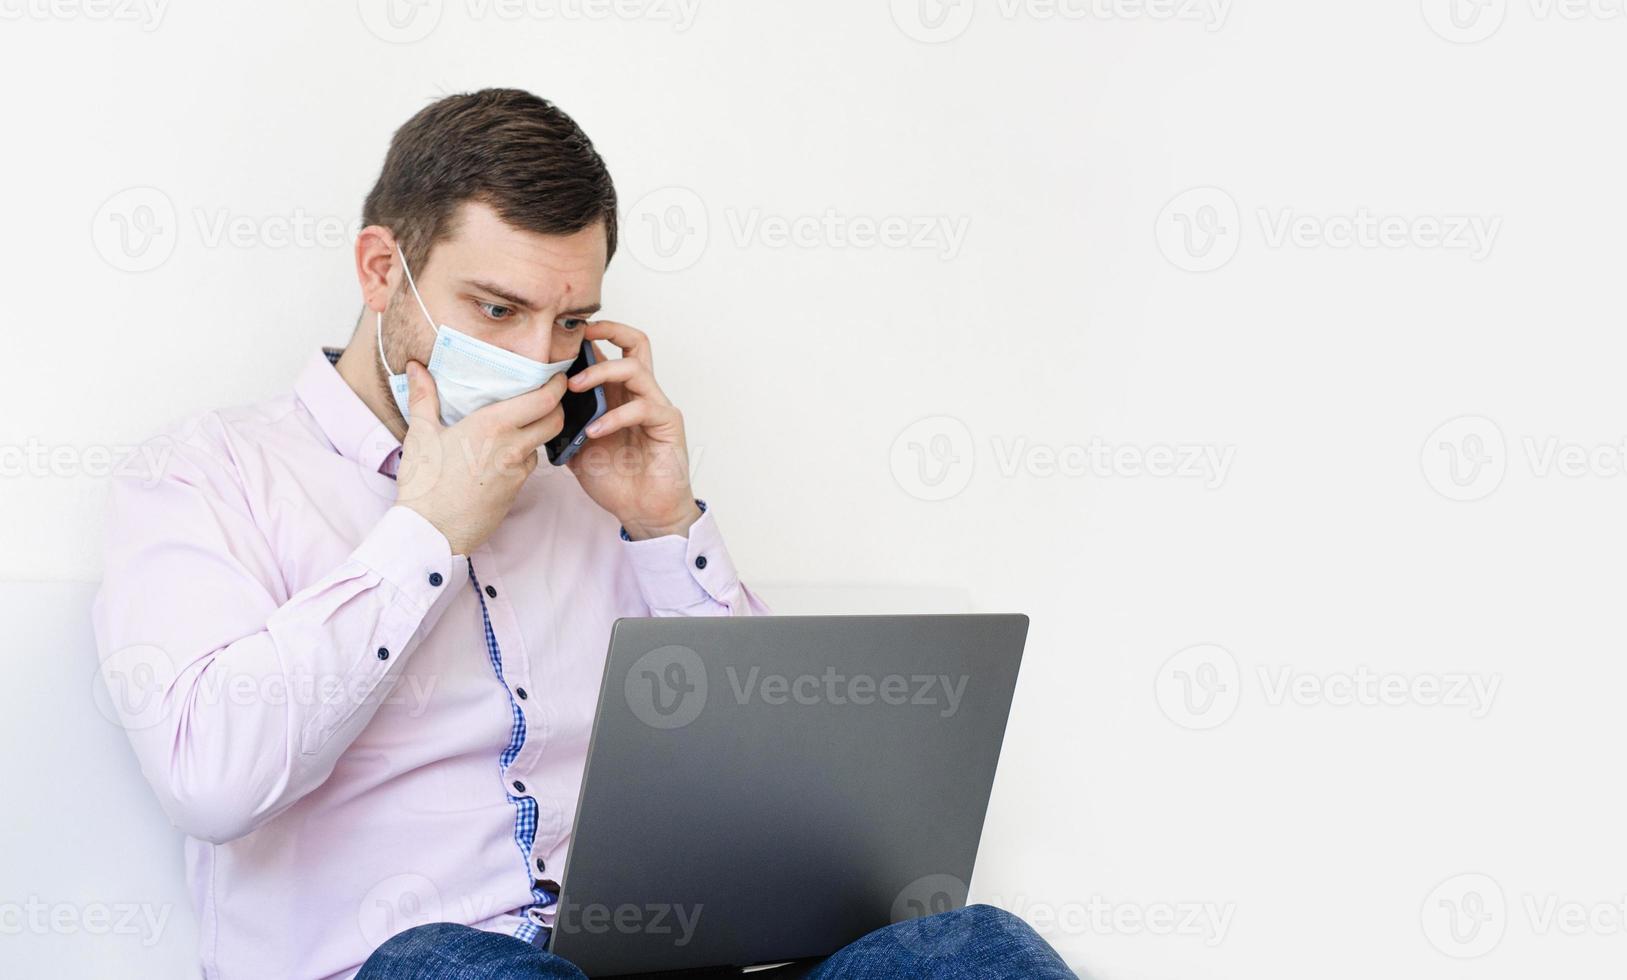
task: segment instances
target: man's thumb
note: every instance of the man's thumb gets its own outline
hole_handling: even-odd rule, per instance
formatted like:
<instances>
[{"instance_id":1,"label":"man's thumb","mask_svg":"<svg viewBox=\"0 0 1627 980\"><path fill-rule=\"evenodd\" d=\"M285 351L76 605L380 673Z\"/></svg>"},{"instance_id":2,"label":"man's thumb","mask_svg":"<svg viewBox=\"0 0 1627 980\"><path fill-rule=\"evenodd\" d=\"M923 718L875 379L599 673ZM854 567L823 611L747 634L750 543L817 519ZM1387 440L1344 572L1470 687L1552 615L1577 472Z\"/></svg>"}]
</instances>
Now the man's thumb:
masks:
<instances>
[{"instance_id":1,"label":"man's thumb","mask_svg":"<svg viewBox=\"0 0 1627 980\"><path fill-rule=\"evenodd\" d=\"M431 429L440 429L438 393L434 380L425 368L416 361L410 361L407 366L409 417L408 422L409 426L424 426Z\"/></svg>"}]
</instances>

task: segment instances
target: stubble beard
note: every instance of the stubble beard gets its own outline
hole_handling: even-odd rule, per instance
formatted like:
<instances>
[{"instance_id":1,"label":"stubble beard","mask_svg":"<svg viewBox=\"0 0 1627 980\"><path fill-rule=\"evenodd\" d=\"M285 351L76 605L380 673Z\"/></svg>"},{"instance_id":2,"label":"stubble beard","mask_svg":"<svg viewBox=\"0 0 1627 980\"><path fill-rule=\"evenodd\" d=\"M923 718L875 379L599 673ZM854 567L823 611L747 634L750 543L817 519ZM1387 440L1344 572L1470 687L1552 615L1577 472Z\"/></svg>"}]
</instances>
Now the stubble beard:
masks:
<instances>
[{"instance_id":1,"label":"stubble beard","mask_svg":"<svg viewBox=\"0 0 1627 980\"><path fill-rule=\"evenodd\" d=\"M426 367L433 350L433 337L426 328L421 310L405 297L405 289L395 292L383 314L382 325L382 344L389 372L404 374L409 360L416 360ZM395 397L390 385L385 364L378 364L375 354L375 367L378 388L386 404L395 405Z\"/></svg>"}]
</instances>

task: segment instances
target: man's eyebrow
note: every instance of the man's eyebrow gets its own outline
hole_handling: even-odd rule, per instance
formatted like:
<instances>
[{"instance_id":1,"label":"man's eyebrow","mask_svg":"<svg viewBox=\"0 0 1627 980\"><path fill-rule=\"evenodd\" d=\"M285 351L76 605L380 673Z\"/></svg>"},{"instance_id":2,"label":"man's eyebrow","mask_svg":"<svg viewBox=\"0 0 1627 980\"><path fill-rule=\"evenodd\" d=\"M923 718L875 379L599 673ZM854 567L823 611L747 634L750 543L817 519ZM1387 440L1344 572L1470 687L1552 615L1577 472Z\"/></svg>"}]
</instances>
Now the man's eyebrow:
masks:
<instances>
[{"instance_id":1,"label":"man's eyebrow","mask_svg":"<svg viewBox=\"0 0 1627 980\"><path fill-rule=\"evenodd\" d=\"M467 286L494 296L511 306L529 310L540 309L541 304L515 294L488 282L480 280L468 280ZM601 303L594 303L590 305L562 312L560 316L587 317L601 310Z\"/></svg>"},{"instance_id":2,"label":"man's eyebrow","mask_svg":"<svg viewBox=\"0 0 1627 980\"><path fill-rule=\"evenodd\" d=\"M467 286L499 298L508 305L529 310L539 308L539 304L488 282L480 280L467 280Z\"/></svg>"}]
</instances>

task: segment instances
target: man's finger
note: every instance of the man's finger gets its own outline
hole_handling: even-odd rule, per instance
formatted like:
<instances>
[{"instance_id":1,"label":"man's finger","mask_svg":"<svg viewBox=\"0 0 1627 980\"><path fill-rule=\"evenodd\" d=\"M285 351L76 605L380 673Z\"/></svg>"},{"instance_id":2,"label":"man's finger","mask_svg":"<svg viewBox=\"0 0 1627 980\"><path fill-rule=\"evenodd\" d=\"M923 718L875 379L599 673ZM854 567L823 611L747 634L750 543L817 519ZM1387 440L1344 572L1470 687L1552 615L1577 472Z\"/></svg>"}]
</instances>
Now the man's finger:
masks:
<instances>
[{"instance_id":1,"label":"man's finger","mask_svg":"<svg viewBox=\"0 0 1627 980\"><path fill-rule=\"evenodd\" d=\"M583 391L607 382L621 382L633 394L653 401L662 405L669 405L670 401L656 382L647 365L637 359L623 358L616 360L604 361L586 368L570 379L569 386L573 391Z\"/></svg>"},{"instance_id":2,"label":"man's finger","mask_svg":"<svg viewBox=\"0 0 1627 980\"><path fill-rule=\"evenodd\" d=\"M541 418L524 426L519 429L523 445L527 446L533 453L557 435L563 430L565 420L563 408L557 406Z\"/></svg>"},{"instance_id":3,"label":"man's finger","mask_svg":"<svg viewBox=\"0 0 1627 980\"><path fill-rule=\"evenodd\" d=\"M600 439L626 428L642 425L649 429L674 420L677 416L677 410L669 405L659 405L646 399L637 399L608 412L589 426L587 431L592 439Z\"/></svg>"},{"instance_id":4,"label":"man's finger","mask_svg":"<svg viewBox=\"0 0 1627 980\"><path fill-rule=\"evenodd\" d=\"M622 351L622 357L641 361L653 371L653 357L648 336L634 327L613 321L599 320L589 323L584 329L584 338L591 340L607 340Z\"/></svg>"},{"instance_id":5,"label":"man's finger","mask_svg":"<svg viewBox=\"0 0 1627 980\"><path fill-rule=\"evenodd\" d=\"M472 413L470 417L482 416L519 429L540 419L557 407L566 390L566 375L562 372L552 378L540 388L487 406Z\"/></svg>"}]
</instances>

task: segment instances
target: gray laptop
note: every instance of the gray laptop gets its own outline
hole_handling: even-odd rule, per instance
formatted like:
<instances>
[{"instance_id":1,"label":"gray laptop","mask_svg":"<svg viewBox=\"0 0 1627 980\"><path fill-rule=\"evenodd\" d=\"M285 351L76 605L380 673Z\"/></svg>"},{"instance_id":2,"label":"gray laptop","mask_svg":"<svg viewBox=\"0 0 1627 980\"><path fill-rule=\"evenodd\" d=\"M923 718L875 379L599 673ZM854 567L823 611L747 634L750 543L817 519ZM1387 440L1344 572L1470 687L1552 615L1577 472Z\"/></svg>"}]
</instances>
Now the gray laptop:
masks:
<instances>
[{"instance_id":1,"label":"gray laptop","mask_svg":"<svg viewBox=\"0 0 1627 980\"><path fill-rule=\"evenodd\" d=\"M1029 623L1025 615L901 616L621 619L615 625L550 949L595 977L705 968L715 976L753 965L821 957L887 924L964 905Z\"/></svg>"}]
</instances>

